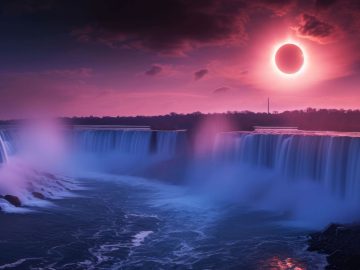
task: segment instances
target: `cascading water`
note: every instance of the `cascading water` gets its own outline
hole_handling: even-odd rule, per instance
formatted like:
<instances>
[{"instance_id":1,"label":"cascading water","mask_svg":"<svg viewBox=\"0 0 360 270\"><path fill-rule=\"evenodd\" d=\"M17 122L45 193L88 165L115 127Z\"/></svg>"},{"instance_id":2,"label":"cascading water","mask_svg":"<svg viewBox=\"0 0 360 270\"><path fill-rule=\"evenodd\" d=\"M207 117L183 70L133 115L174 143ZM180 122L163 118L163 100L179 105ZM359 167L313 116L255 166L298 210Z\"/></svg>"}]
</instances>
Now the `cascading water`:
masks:
<instances>
[{"instance_id":1,"label":"cascading water","mask_svg":"<svg viewBox=\"0 0 360 270\"><path fill-rule=\"evenodd\" d=\"M155 155L165 157L175 157L181 150L181 145L185 143L185 132L179 131L156 131L148 129L107 129L103 130L97 129L89 129L85 130L76 130L74 135L75 137L75 143L80 151L102 154L116 153L141 157L147 157L151 155Z\"/></svg>"},{"instance_id":2,"label":"cascading water","mask_svg":"<svg viewBox=\"0 0 360 270\"><path fill-rule=\"evenodd\" d=\"M77 164L76 170L80 172L89 170L134 175L152 175L155 179L158 175L157 172L166 173L170 170L168 163L165 167L164 163L168 161L177 164L174 160L183 157L186 147L186 133L183 131L168 131L152 130L149 128L133 128L111 127L106 128L88 127L74 128L70 136L73 138L74 148L73 164Z\"/></svg>"},{"instance_id":3,"label":"cascading water","mask_svg":"<svg viewBox=\"0 0 360 270\"><path fill-rule=\"evenodd\" d=\"M150 148L151 136L151 130L133 130L129 129L119 130L103 130L91 129L89 130L81 130L75 132L75 140L78 144L80 149L87 152L106 153L111 152L119 152L123 153L144 155L149 153Z\"/></svg>"},{"instance_id":4,"label":"cascading water","mask_svg":"<svg viewBox=\"0 0 360 270\"><path fill-rule=\"evenodd\" d=\"M154 153L161 156L168 157L175 157L175 156L183 154L184 150L184 146L186 145L186 139L185 132L183 131L153 131L153 135L152 136L156 138L155 141Z\"/></svg>"},{"instance_id":5,"label":"cascading water","mask_svg":"<svg viewBox=\"0 0 360 270\"><path fill-rule=\"evenodd\" d=\"M347 200L360 200L360 138L355 136L311 134L273 134L241 132L232 132L228 133L222 133L217 136L214 148L214 156L215 160L223 162L231 162L241 164L247 164L251 166L271 169L282 175L285 181L290 181L298 179L302 179L311 180L319 183L338 197L344 198Z\"/></svg>"},{"instance_id":6,"label":"cascading water","mask_svg":"<svg viewBox=\"0 0 360 270\"><path fill-rule=\"evenodd\" d=\"M7 212L26 212L30 210L19 206L41 206L50 205L45 199L54 199L72 195L69 191L79 189L79 187L74 181L67 177L49 172L54 168L46 167L51 163L50 159L45 156L41 156L50 148L56 149L56 139L37 126L32 129L22 129L22 127L3 127L0 131L0 210ZM48 156L54 156L56 152L51 152ZM47 131L50 128L46 127Z\"/></svg>"},{"instance_id":7,"label":"cascading water","mask_svg":"<svg viewBox=\"0 0 360 270\"><path fill-rule=\"evenodd\" d=\"M16 132L14 129L8 128L6 129L0 130L0 137L2 141L4 149L5 152L7 157L14 155L16 152Z\"/></svg>"},{"instance_id":8,"label":"cascading water","mask_svg":"<svg viewBox=\"0 0 360 270\"><path fill-rule=\"evenodd\" d=\"M5 163L7 160L7 150L6 145L3 139L3 134L1 130L0 132L0 164L3 163Z\"/></svg>"},{"instance_id":9,"label":"cascading water","mask_svg":"<svg viewBox=\"0 0 360 270\"><path fill-rule=\"evenodd\" d=\"M58 211L56 215L42 214L30 228L41 228L33 232L35 241L40 241L41 257L21 252L20 257L3 258L4 266L14 262L22 266L62 268L155 268L216 268L227 267L237 269L269 269L276 264L281 268L320 269L324 259L304 251L306 231L298 231L289 225L317 227L336 221L355 221L359 207L353 209L342 202L358 196L360 143L357 137L299 134L275 134L243 132L221 133L204 142L204 152L188 148L198 143L188 144L186 132L180 131L159 131L148 129L112 128L86 128L66 130L71 148L62 160L66 171L68 163L79 169L79 178L89 189L79 192L82 198L70 198L57 202L62 207L47 212ZM17 196L25 206L37 205L39 192L46 198L51 198L73 189L71 180L52 174L36 171L31 167L17 166L18 171L0 179L11 179L11 183L0 183L0 195L9 194ZM28 237L28 227L9 226L3 235L3 246L17 254L8 243L18 239L25 239L24 245L33 244L33 239ZM19 145L35 142L55 149L65 146L55 139L49 140L43 137L32 136ZM171 180L178 175L183 185L170 185L149 179ZM2 197L0 205L3 211L9 211L7 201ZM13 163L14 158L10 157L6 166ZM20 146L15 157L23 152ZM29 150L39 149L37 144ZM174 174L162 175L170 170ZM55 236L49 242L48 235ZM41 160L49 159L44 154ZM86 157L92 163L86 164ZM329 196L322 191L330 191Z\"/></svg>"}]
</instances>

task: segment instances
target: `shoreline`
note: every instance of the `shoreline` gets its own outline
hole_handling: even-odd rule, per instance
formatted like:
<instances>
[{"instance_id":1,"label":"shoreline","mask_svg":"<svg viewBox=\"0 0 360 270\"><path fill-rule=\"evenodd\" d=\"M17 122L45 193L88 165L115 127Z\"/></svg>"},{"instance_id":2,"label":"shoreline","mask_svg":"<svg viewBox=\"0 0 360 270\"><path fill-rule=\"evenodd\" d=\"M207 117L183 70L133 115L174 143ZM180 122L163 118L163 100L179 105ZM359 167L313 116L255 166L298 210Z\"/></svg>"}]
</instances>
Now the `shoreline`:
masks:
<instances>
[{"instance_id":1,"label":"shoreline","mask_svg":"<svg viewBox=\"0 0 360 270\"><path fill-rule=\"evenodd\" d=\"M324 268L327 270L360 270L360 224L356 224L330 224L328 227L321 231L310 234L308 242L309 246L307 251L317 252L327 255L327 259L328 265Z\"/></svg>"}]
</instances>

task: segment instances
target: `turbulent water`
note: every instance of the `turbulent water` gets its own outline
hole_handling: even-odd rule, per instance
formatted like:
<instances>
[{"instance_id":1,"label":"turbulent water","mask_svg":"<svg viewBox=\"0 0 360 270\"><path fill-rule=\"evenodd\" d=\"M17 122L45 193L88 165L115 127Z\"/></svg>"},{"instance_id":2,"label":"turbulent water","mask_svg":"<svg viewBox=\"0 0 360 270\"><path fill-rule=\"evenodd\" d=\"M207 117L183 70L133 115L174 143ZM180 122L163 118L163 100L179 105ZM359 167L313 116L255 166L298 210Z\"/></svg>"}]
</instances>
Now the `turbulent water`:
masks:
<instances>
[{"instance_id":1,"label":"turbulent water","mask_svg":"<svg viewBox=\"0 0 360 270\"><path fill-rule=\"evenodd\" d=\"M41 132L42 137L32 136L29 144L29 132L26 132L25 141L17 134L3 130L0 134L0 195L10 194L20 197L22 208L14 207L4 199L0 199L3 212L0 216L0 269L250 269L322 269L325 257L306 252L306 236L310 230L317 229L331 222L349 222L358 220L360 193L360 137L356 134L348 134L296 132L241 132L219 133L211 140L200 140L200 153L185 131L156 131L146 128L91 128L67 130L61 138L52 132ZM44 195L45 201L34 195L34 191ZM178 177L176 186L170 183L173 177ZM48 146L41 149L43 144L51 146L52 152L48 153ZM43 170L56 170L56 175ZM40 172L32 167L41 166Z\"/></svg>"},{"instance_id":2,"label":"turbulent water","mask_svg":"<svg viewBox=\"0 0 360 270\"><path fill-rule=\"evenodd\" d=\"M250 211L235 204L215 202L209 198L196 195L185 188L166 185L136 178L100 175L82 180L89 189L76 193L80 196L56 201L56 206L30 214L2 216L0 235L0 269L12 268L19 269L288 269L279 267L295 265L302 269L318 269L325 263L322 257L305 251L305 232L282 226L283 216L275 215L270 212Z\"/></svg>"}]
</instances>

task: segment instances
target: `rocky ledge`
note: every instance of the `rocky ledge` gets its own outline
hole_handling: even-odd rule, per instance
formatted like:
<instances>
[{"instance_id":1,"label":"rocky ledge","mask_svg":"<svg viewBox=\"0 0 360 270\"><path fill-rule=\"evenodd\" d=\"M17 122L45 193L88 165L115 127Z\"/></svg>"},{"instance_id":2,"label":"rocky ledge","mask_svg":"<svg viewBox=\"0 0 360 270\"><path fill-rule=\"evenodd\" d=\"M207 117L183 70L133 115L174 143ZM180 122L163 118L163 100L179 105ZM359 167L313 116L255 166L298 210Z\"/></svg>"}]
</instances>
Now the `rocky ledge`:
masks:
<instances>
[{"instance_id":1,"label":"rocky ledge","mask_svg":"<svg viewBox=\"0 0 360 270\"><path fill-rule=\"evenodd\" d=\"M17 207L21 207L22 204L20 200L17 196L11 195L6 195L4 196L0 195L0 198L4 199L14 206Z\"/></svg>"},{"instance_id":2,"label":"rocky ledge","mask_svg":"<svg viewBox=\"0 0 360 270\"><path fill-rule=\"evenodd\" d=\"M309 251L315 251L326 254L328 263L327 270L360 270L360 224L341 225L339 224L331 224L324 231L311 234L309 240Z\"/></svg>"}]
</instances>

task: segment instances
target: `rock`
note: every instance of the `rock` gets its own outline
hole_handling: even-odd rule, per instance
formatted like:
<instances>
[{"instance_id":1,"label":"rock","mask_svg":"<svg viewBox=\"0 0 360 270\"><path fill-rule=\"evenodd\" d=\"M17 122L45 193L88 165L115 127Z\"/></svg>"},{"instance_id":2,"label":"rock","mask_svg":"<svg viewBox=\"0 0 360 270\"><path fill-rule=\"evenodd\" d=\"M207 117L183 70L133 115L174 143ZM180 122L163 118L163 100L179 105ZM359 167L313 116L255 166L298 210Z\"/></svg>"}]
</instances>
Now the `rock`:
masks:
<instances>
[{"instance_id":1,"label":"rock","mask_svg":"<svg viewBox=\"0 0 360 270\"><path fill-rule=\"evenodd\" d=\"M42 193L38 192L32 192L32 195L36 198L44 200L45 198L45 197Z\"/></svg>"},{"instance_id":2,"label":"rock","mask_svg":"<svg viewBox=\"0 0 360 270\"><path fill-rule=\"evenodd\" d=\"M348 225L332 224L323 231L311 234L309 241L309 251L319 251L317 252L328 254L327 260L329 264L325 269L332 270L342 269L351 270L356 270L360 269L360 225L354 225L356 224Z\"/></svg>"},{"instance_id":3,"label":"rock","mask_svg":"<svg viewBox=\"0 0 360 270\"><path fill-rule=\"evenodd\" d=\"M19 198L17 196L11 195L5 195L3 198L8 201L8 202L16 207L20 207L21 206L21 202Z\"/></svg>"}]
</instances>

